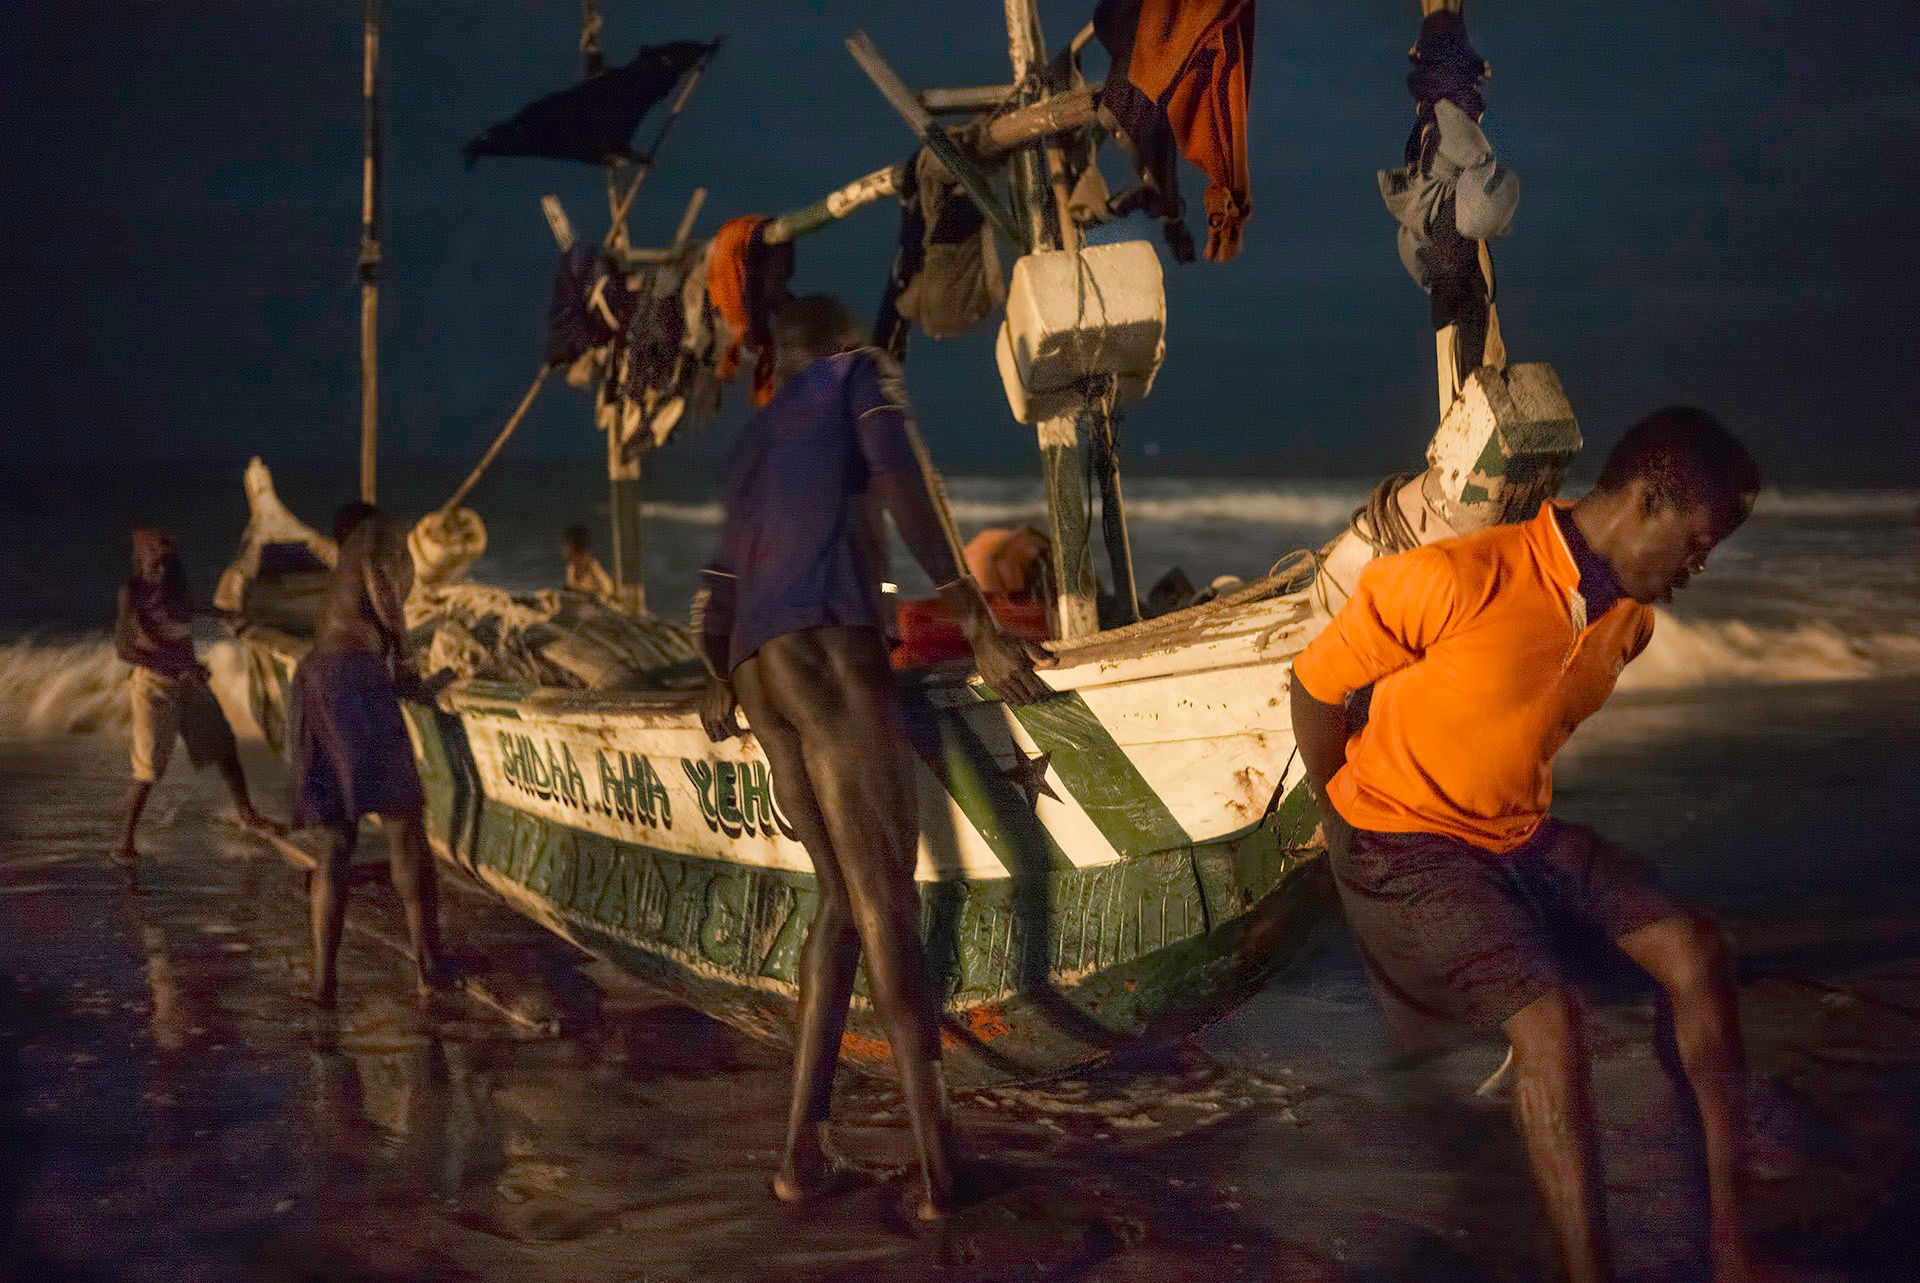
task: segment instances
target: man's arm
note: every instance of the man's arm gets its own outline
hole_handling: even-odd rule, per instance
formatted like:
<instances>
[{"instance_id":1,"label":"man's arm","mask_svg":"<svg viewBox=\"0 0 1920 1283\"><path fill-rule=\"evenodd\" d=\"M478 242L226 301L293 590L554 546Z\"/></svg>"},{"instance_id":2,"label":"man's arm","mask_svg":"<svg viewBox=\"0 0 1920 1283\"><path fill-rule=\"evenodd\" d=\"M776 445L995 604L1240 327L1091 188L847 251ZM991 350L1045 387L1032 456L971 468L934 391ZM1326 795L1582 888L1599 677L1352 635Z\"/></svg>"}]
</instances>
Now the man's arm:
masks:
<instances>
[{"instance_id":1,"label":"man's arm","mask_svg":"<svg viewBox=\"0 0 1920 1283\"><path fill-rule=\"evenodd\" d=\"M724 556L702 571L703 585L692 602L690 623L709 676L699 704L700 720L711 741L718 742L742 733L735 712L738 704L729 677L729 659L738 579L727 569L720 568L724 560Z\"/></svg>"},{"instance_id":2,"label":"man's arm","mask_svg":"<svg viewBox=\"0 0 1920 1283\"><path fill-rule=\"evenodd\" d=\"M1329 842L1344 841L1351 827L1328 800L1327 786L1345 764L1350 727L1345 701L1351 693L1417 661L1457 623L1461 593L1451 560L1435 548L1424 548L1368 563L1358 578L1351 596L1324 631L1293 662L1290 681L1292 729Z\"/></svg>"},{"instance_id":3,"label":"man's arm","mask_svg":"<svg viewBox=\"0 0 1920 1283\"><path fill-rule=\"evenodd\" d=\"M935 584L942 599L970 644L980 676L998 695L1012 703L1030 703L1052 692L1032 671L1036 666L1049 667L1055 662L1049 654L1001 631L976 583L957 562L931 493L928 479L913 448L902 408L883 394L877 368L869 358L858 372L851 406L862 453L869 469L871 491L886 507L910 552Z\"/></svg>"},{"instance_id":4,"label":"man's arm","mask_svg":"<svg viewBox=\"0 0 1920 1283\"><path fill-rule=\"evenodd\" d=\"M132 607L130 586L123 584L118 591L116 602L116 619L114 633L116 652L120 659L131 664L139 662L144 636L135 617Z\"/></svg>"},{"instance_id":5,"label":"man's arm","mask_svg":"<svg viewBox=\"0 0 1920 1283\"><path fill-rule=\"evenodd\" d=\"M1320 814L1324 833L1330 846L1337 842L1344 843L1352 829L1329 800L1326 786L1345 764L1348 735L1348 720L1344 704L1327 704L1313 697L1296 677L1290 681L1292 730L1307 773L1310 790Z\"/></svg>"}]
</instances>

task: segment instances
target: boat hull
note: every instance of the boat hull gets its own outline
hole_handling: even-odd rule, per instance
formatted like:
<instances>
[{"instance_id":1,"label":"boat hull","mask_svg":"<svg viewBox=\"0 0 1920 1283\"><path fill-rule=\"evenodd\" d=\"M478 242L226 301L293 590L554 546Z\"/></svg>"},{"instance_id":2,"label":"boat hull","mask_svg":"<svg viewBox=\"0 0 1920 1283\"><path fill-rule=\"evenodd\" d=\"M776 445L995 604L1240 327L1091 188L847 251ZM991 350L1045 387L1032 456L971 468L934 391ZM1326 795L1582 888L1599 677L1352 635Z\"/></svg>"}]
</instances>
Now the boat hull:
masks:
<instances>
[{"instance_id":1,"label":"boat hull","mask_svg":"<svg viewBox=\"0 0 1920 1283\"><path fill-rule=\"evenodd\" d=\"M960 1084L1032 1079L1194 1029L1223 1013L1314 944L1338 911L1304 790L1280 763L1240 769L1238 794L1208 803L1239 828L1194 836L1193 806L1184 820L1144 782L1142 771L1191 775L1195 748L1176 737L1119 747L1093 712L1099 693L1065 691L1047 712L1009 709L959 682L909 684L908 723L921 761L921 925L943 1004L942 1036L950 1080ZM814 876L771 791L769 772L750 736L715 747L701 734L690 696L596 696L467 683L454 698L455 713L405 706L427 799L426 826L435 852L559 935L723 1020L788 1045L795 1030L798 956L817 900ZM242 636L256 721L284 752L290 679L303 645L284 635L253 628ZM842 1055L858 1068L885 1069L891 1052L862 977L856 988ZM1240 752L1269 750L1265 732L1250 746L1239 723L1218 738Z\"/></svg>"}]
</instances>

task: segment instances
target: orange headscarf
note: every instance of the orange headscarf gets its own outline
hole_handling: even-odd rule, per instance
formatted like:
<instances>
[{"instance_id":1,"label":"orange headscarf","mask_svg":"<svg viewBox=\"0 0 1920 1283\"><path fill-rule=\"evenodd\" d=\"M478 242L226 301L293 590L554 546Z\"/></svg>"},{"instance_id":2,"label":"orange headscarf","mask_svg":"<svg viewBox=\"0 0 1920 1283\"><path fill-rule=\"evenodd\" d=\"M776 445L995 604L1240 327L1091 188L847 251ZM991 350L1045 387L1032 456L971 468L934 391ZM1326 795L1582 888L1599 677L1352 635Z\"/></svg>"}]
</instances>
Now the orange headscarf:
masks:
<instances>
[{"instance_id":1,"label":"orange headscarf","mask_svg":"<svg viewBox=\"0 0 1920 1283\"><path fill-rule=\"evenodd\" d=\"M756 407L765 405L772 398L773 344L762 317L755 317L750 276L750 260L761 228L770 221L766 216L751 215L734 218L723 225L715 235L710 256L707 283L708 296L735 336L721 357L716 373L723 380L731 379L738 371L743 351L751 349L756 355L750 401Z\"/></svg>"}]
</instances>

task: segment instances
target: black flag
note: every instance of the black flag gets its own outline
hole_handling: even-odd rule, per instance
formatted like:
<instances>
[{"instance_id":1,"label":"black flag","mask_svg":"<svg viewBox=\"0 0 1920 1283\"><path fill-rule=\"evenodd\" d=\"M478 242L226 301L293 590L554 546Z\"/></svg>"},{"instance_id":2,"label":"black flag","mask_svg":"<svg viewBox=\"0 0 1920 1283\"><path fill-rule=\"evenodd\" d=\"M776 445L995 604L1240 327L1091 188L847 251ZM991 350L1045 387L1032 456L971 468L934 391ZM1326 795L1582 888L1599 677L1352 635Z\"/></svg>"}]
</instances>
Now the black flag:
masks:
<instances>
[{"instance_id":1,"label":"black flag","mask_svg":"<svg viewBox=\"0 0 1920 1283\"><path fill-rule=\"evenodd\" d=\"M632 134L648 110L671 91L682 75L712 53L717 44L683 41L642 48L631 62L532 103L509 120L486 129L467 143L462 151L470 168L481 155L542 157L578 160L597 165L608 156L628 157Z\"/></svg>"}]
</instances>

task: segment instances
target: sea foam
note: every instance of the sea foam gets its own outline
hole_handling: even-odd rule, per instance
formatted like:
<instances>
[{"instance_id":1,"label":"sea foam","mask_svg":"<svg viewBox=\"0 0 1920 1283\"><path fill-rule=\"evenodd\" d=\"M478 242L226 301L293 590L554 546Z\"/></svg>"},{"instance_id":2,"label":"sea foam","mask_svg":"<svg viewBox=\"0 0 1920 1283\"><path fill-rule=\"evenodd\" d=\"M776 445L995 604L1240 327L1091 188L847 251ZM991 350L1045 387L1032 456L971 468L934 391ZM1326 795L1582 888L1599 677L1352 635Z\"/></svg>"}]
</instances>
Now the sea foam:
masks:
<instances>
[{"instance_id":1,"label":"sea foam","mask_svg":"<svg viewBox=\"0 0 1920 1283\"><path fill-rule=\"evenodd\" d=\"M129 665L119 659L109 638L97 636L58 642L40 642L27 638L0 647L0 733L30 737L100 733L126 735L130 722L128 689ZM221 641L202 649L202 658L214 676L211 685L237 735L258 738L260 733L250 713L243 662L237 642Z\"/></svg>"}]
</instances>

